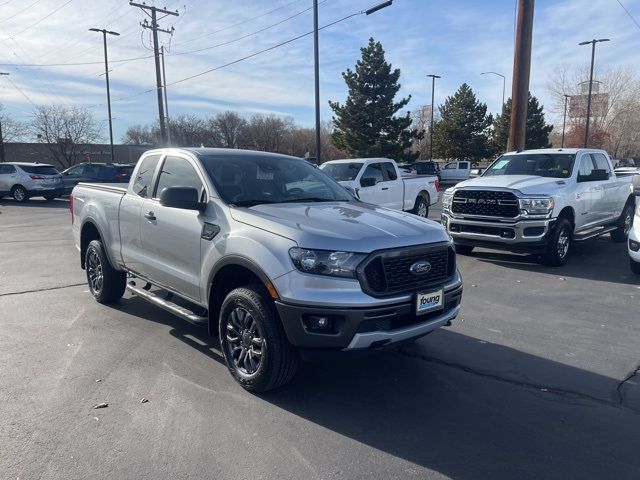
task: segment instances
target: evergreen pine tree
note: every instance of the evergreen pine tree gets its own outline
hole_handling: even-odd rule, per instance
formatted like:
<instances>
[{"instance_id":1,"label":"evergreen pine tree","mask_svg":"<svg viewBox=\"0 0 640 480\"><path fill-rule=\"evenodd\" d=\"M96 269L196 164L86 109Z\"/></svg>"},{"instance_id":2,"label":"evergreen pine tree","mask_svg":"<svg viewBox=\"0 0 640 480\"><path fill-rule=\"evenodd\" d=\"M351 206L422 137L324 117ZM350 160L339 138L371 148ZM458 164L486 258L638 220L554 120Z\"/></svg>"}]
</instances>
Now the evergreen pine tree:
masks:
<instances>
[{"instance_id":1,"label":"evergreen pine tree","mask_svg":"<svg viewBox=\"0 0 640 480\"><path fill-rule=\"evenodd\" d=\"M554 126L546 124L542 105L540 105L537 98L529 93L528 102L525 147L527 149L547 148L551 146L549 140L549 135ZM512 105L512 100L510 97L503 106L502 115L497 115L493 125L494 129L491 142L495 153L502 153L507 150L510 120Z\"/></svg>"},{"instance_id":2,"label":"evergreen pine tree","mask_svg":"<svg viewBox=\"0 0 640 480\"><path fill-rule=\"evenodd\" d=\"M492 116L487 114L487 108L486 104L479 102L469 85L464 82L453 96L447 98L444 104L439 107L441 119L434 125L434 156L445 159L464 159L479 160L490 155L490 150L488 137L489 129L492 123Z\"/></svg>"},{"instance_id":3,"label":"evergreen pine tree","mask_svg":"<svg viewBox=\"0 0 640 480\"><path fill-rule=\"evenodd\" d=\"M344 105L334 102L328 102L334 111L332 141L336 147L347 152L354 157L386 157L398 160L414 160L419 154L407 151L413 139L422 137L425 132L410 128L412 122L409 112L402 116L394 116L410 102L410 96L394 102L395 97L401 86L398 82L400 74L400 69L394 69L386 62L382 45L371 37L367 46L361 49L362 58L356 62L355 71L348 69L342 74L348 88L348 96Z\"/></svg>"}]
</instances>

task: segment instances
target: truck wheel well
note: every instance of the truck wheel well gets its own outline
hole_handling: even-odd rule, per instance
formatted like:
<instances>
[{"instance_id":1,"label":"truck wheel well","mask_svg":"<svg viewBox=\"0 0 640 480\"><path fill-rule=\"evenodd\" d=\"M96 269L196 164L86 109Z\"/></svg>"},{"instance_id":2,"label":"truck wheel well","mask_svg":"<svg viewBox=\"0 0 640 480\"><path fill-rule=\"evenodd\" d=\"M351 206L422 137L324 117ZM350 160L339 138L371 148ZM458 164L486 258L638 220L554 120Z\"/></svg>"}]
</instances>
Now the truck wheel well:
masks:
<instances>
[{"instance_id":1,"label":"truck wheel well","mask_svg":"<svg viewBox=\"0 0 640 480\"><path fill-rule=\"evenodd\" d=\"M558 216L558 218L566 218L571 222L572 226L575 225L575 215L574 211L572 207L566 207L564 208L563 208Z\"/></svg>"},{"instance_id":2,"label":"truck wheel well","mask_svg":"<svg viewBox=\"0 0 640 480\"><path fill-rule=\"evenodd\" d=\"M92 240L101 240L100 234L96 226L91 222L86 222L83 226L81 231L80 238L80 246L81 268L85 269L85 261L84 261L87 248L89 244Z\"/></svg>"},{"instance_id":3,"label":"truck wheel well","mask_svg":"<svg viewBox=\"0 0 640 480\"><path fill-rule=\"evenodd\" d=\"M422 196L426 201L428 203L430 203L430 196L428 192L423 190L419 192L418 196Z\"/></svg>"},{"instance_id":4,"label":"truck wheel well","mask_svg":"<svg viewBox=\"0 0 640 480\"><path fill-rule=\"evenodd\" d=\"M244 286L259 284L264 284L257 275L247 268L243 266L235 264L231 264L225 266L218 271L212 281L209 296L208 310L209 322L209 334L213 336L217 335L217 327L220 308L228 293L237 288Z\"/></svg>"}]
</instances>

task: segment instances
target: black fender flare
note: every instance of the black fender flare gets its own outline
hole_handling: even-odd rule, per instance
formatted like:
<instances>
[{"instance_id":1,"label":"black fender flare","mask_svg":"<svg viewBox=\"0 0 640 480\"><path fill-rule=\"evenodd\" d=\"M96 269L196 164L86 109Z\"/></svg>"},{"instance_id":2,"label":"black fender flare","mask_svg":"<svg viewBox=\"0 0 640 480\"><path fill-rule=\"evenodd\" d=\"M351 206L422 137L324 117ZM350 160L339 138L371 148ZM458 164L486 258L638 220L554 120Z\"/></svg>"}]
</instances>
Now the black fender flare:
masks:
<instances>
[{"instance_id":1,"label":"black fender flare","mask_svg":"<svg viewBox=\"0 0 640 480\"><path fill-rule=\"evenodd\" d=\"M81 261L81 268L84 269L84 257L82 253L82 232L86 225L90 224L97 230L104 247L104 251L107 258L113 268L115 264L110 256L109 250L104 243L104 239L105 237L103 233L96 220L92 217L86 217L82 222L80 228L80 237L81 253L80 257Z\"/></svg>"}]
</instances>

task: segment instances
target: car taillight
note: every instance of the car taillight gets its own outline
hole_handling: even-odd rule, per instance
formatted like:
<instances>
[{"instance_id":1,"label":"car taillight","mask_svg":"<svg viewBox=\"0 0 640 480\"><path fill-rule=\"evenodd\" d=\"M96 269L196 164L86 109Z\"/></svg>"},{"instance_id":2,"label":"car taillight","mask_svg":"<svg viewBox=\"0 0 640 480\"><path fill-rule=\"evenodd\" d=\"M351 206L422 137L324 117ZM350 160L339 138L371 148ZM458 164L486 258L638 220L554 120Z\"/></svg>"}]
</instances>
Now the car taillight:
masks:
<instances>
[{"instance_id":1,"label":"car taillight","mask_svg":"<svg viewBox=\"0 0 640 480\"><path fill-rule=\"evenodd\" d=\"M116 173L115 176L116 179L121 179L126 178L127 174L125 173Z\"/></svg>"},{"instance_id":2,"label":"car taillight","mask_svg":"<svg viewBox=\"0 0 640 480\"><path fill-rule=\"evenodd\" d=\"M34 180L42 180L45 178L40 175L30 175L30 178Z\"/></svg>"},{"instance_id":3,"label":"car taillight","mask_svg":"<svg viewBox=\"0 0 640 480\"><path fill-rule=\"evenodd\" d=\"M440 182L441 181L437 180L435 182L435 187L437 192L441 191L440 190Z\"/></svg>"},{"instance_id":4,"label":"car taillight","mask_svg":"<svg viewBox=\"0 0 640 480\"><path fill-rule=\"evenodd\" d=\"M69 210L71 215L72 225L74 224L74 218L73 209L74 199L73 195L70 195L69 200Z\"/></svg>"}]
</instances>

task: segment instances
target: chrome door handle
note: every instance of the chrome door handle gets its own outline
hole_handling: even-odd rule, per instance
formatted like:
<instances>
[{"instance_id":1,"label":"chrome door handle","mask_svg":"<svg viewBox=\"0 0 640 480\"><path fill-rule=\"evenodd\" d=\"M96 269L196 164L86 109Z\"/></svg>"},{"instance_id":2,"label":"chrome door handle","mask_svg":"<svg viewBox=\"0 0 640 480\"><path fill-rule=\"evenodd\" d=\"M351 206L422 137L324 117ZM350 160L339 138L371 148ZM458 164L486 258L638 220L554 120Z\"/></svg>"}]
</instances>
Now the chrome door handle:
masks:
<instances>
[{"instance_id":1,"label":"chrome door handle","mask_svg":"<svg viewBox=\"0 0 640 480\"><path fill-rule=\"evenodd\" d=\"M381 190L384 190L382 191L387 190L388 190L389 187L382 187Z\"/></svg>"},{"instance_id":2,"label":"chrome door handle","mask_svg":"<svg viewBox=\"0 0 640 480\"><path fill-rule=\"evenodd\" d=\"M145 212L144 217L147 219L151 221L157 220L156 219L155 215L153 211L150 211L146 213Z\"/></svg>"}]
</instances>

